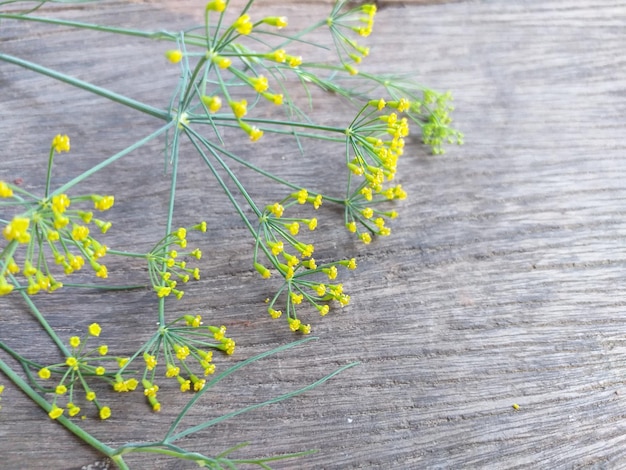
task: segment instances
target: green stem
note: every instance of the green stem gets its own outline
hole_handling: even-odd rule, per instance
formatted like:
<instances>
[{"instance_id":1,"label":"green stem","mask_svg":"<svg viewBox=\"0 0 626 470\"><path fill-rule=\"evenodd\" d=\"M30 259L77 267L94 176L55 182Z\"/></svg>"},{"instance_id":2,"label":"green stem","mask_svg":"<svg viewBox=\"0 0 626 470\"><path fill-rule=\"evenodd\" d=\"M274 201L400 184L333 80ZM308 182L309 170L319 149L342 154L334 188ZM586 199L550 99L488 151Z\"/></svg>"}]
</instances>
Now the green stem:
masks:
<instances>
[{"instance_id":1,"label":"green stem","mask_svg":"<svg viewBox=\"0 0 626 470\"><path fill-rule=\"evenodd\" d=\"M271 404L276 403L303 393L320 385L341 372L358 364L359 363L351 363L341 367L333 372L318 380L306 386L299 389L273 398L264 402L239 409L195 426L190 427L183 431L168 438L166 442L172 442L218 423L224 420L255 409Z\"/></svg>"},{"instance_id":2,"label":"green stem","mask_svg":"<svg viewBox=\"0 0 626 470\"><path fill-rule=\"evenodd\" d=\"M58 194L62 193L98 171L128 154L169 129L175 122L171 121L153 133L107 159L88 170L82 174L71 180L56 190L53 194Z\"/></svg>"},{"instance_id":3,"label":"green stem","mask_svg":"<svg viewBox=\"0 0 626 470\"><path fill-rule=\"evenodd\" d=\"M169 113L103 88L97 86L87 82L25 60L9 55L0 53L0 60L17 65L40 74L48 76L55 79L103 97L141 112L166 121L172 119Z\"/></svg>"},{"instance_id":4,"label":"green stem","mask_svg":"<svg viewBox=\"0 0 626 470\"><path fill-rule=\"evenodd\" d=\"M304 122L273 120L258 118L246 117L244 121L252 123L271 124L275 125L309 129L338 133L345 135L346 129L332 126L325 126L317 124L309 124ZM237 118L230 116L216 115L211 117L215 121L237 121ZM345 137L341 139L337 139L337 141L344 141ZM322 136L317 137L322 139ZM313 136L317 136L315 133Z\"/></svg>"},{"instance_id":5,"label":"green stem","mask_svg":"<svg viewBox=\"0 0 626 470\"><path fill-rule=\"evenodd\" d=\"M93 30L111 33L158 40L163 39L175 41L177 36L174 34L163 31L159 32L149 32L138 30L119 28L67 20L11 14L0 14L0 19L12 19L22 21L28 21L52 24Z\"/></svg>"},{"instance_id":6,"label":"green stem","mask_svg":"<svg viewBox=\"0 0 626 470\"><path fill-rule=\"evenodd\" d=\"M51 148L50 151L48 162L46 181L45 186L44 199L47 199L49 192L51 176L52 167L54 155L54 148Z\"/></svg>"},{"instance_id":7,"label":"green stem","mask_svg":"<svg viewBox=\"0 0 626 470\"><path fill-rule=\"evenodd\" d=\"M243 361L235 365L215 376L212 380L205 384L204 388L193 397L185 406L172 423L165 435L163 441L170 443L178 439L171 436L187 413L199 398L221 380L232 374L237 370L249 364L266 357L270 356L312 340L317 340L317 337L308 337L297 341L283 345L269 351L264 352Z\"/></svg>"},{"instance_id":8,"label":"green stem","mask_svg":"<svg viewBox=\"0 0 626 470\"><path fill-rule=\"evenodd\" d=\"M20 288L20 293L26 303L37 320L65 357L72 356L69 351L41 313L32 301L26 291ZM13 275L10 275L11 279L15 286L21 287Z\"/></svg>"},{"instance_id":9,"label":"green stem","mask_svg":"<svg viewBox=\"0 0 626 470\"><path fill-rule=\"evenodd\" d=\"M191 129L187 129L189 139L199 153L201 157L207 165L220 186L223 190L233 205L233 206L253 236L255 235L255 231L245 214L237 202L232 193L228 188L223 180L209 159L192 135L203 142L202 137L197 134ZM257 216L260 215L259 210L251 199L248 201L252 208L257 214ZM208 147L209 150L215 157L216 155L214 148Z\"/></svg>"}]
</instances>

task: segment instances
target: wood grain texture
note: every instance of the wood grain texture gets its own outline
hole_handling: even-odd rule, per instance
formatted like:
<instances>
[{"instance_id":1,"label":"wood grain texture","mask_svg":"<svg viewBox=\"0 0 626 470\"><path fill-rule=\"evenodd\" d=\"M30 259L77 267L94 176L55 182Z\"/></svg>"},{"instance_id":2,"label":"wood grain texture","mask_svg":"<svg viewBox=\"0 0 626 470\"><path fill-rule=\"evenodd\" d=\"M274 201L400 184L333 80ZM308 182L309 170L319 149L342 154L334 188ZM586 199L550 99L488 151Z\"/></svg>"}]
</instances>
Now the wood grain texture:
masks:
<instances>
[{"instance_id":1,"label":"wood grain texture","mask_svg":"<svg viewBox=\"0 0 626 470\"><path fill-rule=\"evenodd\" d=\"M303 460L278 463L278 469L459 468L626 468L626 303L622 291L626 270L626 161L622 127L626 119L626 76L624 70L626 2L601 1L499 1L382 8L377 17L368 70L414 72L421 82L454 92L456 125L466 133L466 144L434 158L415 142L403 158L398 178L409 194L389 237L361 247L332 222L338 214L326 211L317 243L320 260L338 253L357 256L360 268L344 282L354 302L322 319L311 315L317 342L263 362L230 379L203 402L193 422L298 388L351 361L362 364L303 396L238 417L185 440L185 447L217 453L242 440L252 444L239 455L252 456L319 448L319 452ZM3 63L0 67L0 135L4 136L0 160L0 179L22 178L27 189L41 190L44 173L42 163L51 136L62 131L72 136L72 153L59 157L53 181L59 184L155 129L155 120ZM216 360L221 368L292 339L285 326L265 317L263 301L276 285L259 280L250 267L251 240L190 149L185 148L176 223L205 217L212 229L198 241L206 253L203 279L189 288L182 302L170 304L172 311L199 313L227 326L239 345L236 356ZM178 72L161 59L162 44L39 25L22 25L0 22L1 51L33 60L160 107L166 104ZM167 180L162 171L161 142L153 142L88 182L91 189L106 191L114 181L117 201L109 241L130 249L148 246L162 232ZM0 455L5 469L79 468L101 458L50 421L11 385L7 384L0 414ZM102 324L106 341L129 354L138 336L149 337L157 306L151 292L135 291L112 297L78 291L69 296L43 296L36 301L67 338L96 319ZM60 8L59 16L128 27L175 30L199 21L203 2L136 2ZM182 406L186 397L164 393L162 414L147 413L140 393L115 403L113 418L103 423L86 420L84 426L108 443L153 439ZM255 145L233 142L233 147L266 167L320 188L340 167L341 153L307 151L316 158L314 170L290 149L289 142L268 139ZM0 336L35 357L53 352L18 298L1 299ZM293 25L304 25L311 16L324 17L327 6L281 5ZM324 99L313 112L325 120L350 119L351 109L337 109L335 99ZM110 260L111 275L120 282L141 279L141 267ZM129 459L136 468L196 468L153 457ZM275 189L241 173L259 200L276 198ZM131 227L142 224L149 229L139 239Z\"/></svg>"}]
</instances>

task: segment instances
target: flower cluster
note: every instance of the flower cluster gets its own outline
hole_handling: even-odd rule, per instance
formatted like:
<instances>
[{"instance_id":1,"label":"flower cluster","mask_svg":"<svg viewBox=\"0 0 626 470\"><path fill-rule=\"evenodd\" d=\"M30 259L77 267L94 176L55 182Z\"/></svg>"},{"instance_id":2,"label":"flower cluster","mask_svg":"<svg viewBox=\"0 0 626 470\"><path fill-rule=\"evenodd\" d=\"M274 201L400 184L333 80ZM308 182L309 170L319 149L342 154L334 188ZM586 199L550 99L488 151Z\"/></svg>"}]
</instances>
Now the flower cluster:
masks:
<instances>
[{"instance_id":1,"label":"flower cluster","mask_svg":"<svg viewBox=\"0 0 626 470\"><path fill-rule=\"evenodd\" d=\"M320 194L312 195L305 189L300 189L281 201L267 206L260 218L260 223L256 238L254 261L255 268L264 278L268 278L272 275L270 270L258 260L259 250L263 251L271 263L286 280L292 279L298 269L314 269L316 265L313 255L314 251L314 246L301 241L297 238L303 225L313 232L317 226L317 218L305 218L283 217L285 210L296 204L303 205L310 202L316 210L322 205L322 198ZM286 250L290 246L293 254Z\"/></svg>"},{"instance_id":2,"label":"flower cluster","mask_svg":"<svg viewBox=\"0 0 626 470\"><path fill-rule=\"evenodd\" d=\"M199 391L204 387L207 379L201 378L215 373L215 366L212 362L213 349L222 351L229 355L233 354L236 346L235 341L226 336L226 326L203 326L202 316L187 314L160 328L156 334L143 350L144 372L142 380L145 395L154 411L160 411L161 405L157 398L159 387L156 381L156 369L158 364L163 363L165 367L165 377L174 379L178 381L181 392L185 392L190 390ZM124 381L120 376L114 385L115 390L121 392L126 391ZM198 367L202 372L197 374L193 369Z\"/></svg>"},{"instance_id":3,"label":"flower cluster","mask_svg":"<svg viewBox=\"0 0 626 470\"><path fill-rule=\"evenodd\" d=\"M370 101L362 110L352 124L346 131L346 138L348 150L346 164L350 172L350 183L354 177L362 177L361 182L353 189L349 183L345 207L345 224L350 232L356 233L366 245L372 241L372 234L387 236L392 232L386 224L386 219L394 219L398 213L394 210L379 210L375 206L386 201L397 199L405 199L407 195L400 185L391 186L387 184L395 178L398 159L404 153L405 138L409 133L409 125L406 117L399 118L397 112L406 112L412 104L406 99L387 102L383 99ZM381 114L387 108L393 109L387 114Z\"/></svg>"},{"instance_id":4,"label":"flower cluster","mask_svg":"<svg viewBox=\"0 0 626 470\"><path fill-rule=\"evenodd\" d=\"M99 278L107 278L107 267L98 260L107 253L107 247L92 236L95 228L101 233L107 233L112 223L96 218L92 209L74 209L75 205L88 201L93 204L93 210L105 211L111 208L114 203L114 196L94 194L83 196L70 197L63 193L54 194L40 198L14 185L0 180L0 209L19 206L23 207L24 211L5 223L2 233L8 244L0 253L0 295L6 295L13 290L15 283L10 281L13 276L21 272L27 282L26 292L31 295L43 290L51 292L61 287L62 283L54 278L48 260L48 250L55 263L61 266L66 275L79 271L87 262ZM58 135L52 140L49 163L50 168L54 152L69 151L69 137ZM15 259L19 245L25 245L24 259L20 266ZM49 170L47 184L49 184L50 174Z\"/></svg>"},{"instance_id":5,"label":"flower cluster","mask_svg":"<svg viewBox=\"0 0 626 470\"><path fill-rule=\"evenodd\" d=\"M193 92L185 93L180 104L181 114L185 119L178 118L179 123L183 128L192 123L203 123L212 125L216 122L229 122L234 117L235 125L245 132L251 141L257 141L264 135L263 130L245 120L251 108L261 99L278 106L283 104L283 93L274 89L268 77L277 76L276 70L284 67L295 69L302 63L302 57L288 54L283 48L273 48L265 52L255 51L236 41L242 36L249 36L258 31L260 35L268 33L267 28L271 28L271 34L280 35L277 31L287 27L288 21L284 16L267 16L254 21L247 9L229 24L226 19L228 2L222 1L210 1L206 7L206 27L208 32L211 14L218 14L217 26L228 25L205 37L204 51L196 65L194 75L204 77L199 87L195 87ZM185 52L179 49L165 51L166 58L173 63L183 62L182 67L188 66L182 60L187 56L197 56L198 52ZM233 63L233 59L239 59L240 63Z\"/></svg>"},{"instance_id":6,"label":"flower cluster","mask_svg":"<svg viewBox=\"0 0 626 470\"><path fill-rule=\"evenodd\" d=\"M403 103L407 105L395 109L405 113L409 120L418 126L422 132L422 139L425 144L431 147L433 154L444 154L444 143L463 145L464 134L450 126L452 121L450 114L454 109L451 103L452 97L450 92L440 93L431 89L419 86L413 81L405 77L393 75L376 75L364 73L362 77L377 83L384 88L391 98L391 103Z\"/></svg>"},{"instance_id":7,"label":"flower cluster","mask_svg":"<svg viewBox=\"0 0 626 470\"><path fill-rule=\"evenodd\" d=\"M323 264L318 266L314 262L310 264L306 261L302 262L303 269L296 271L293 276L285 281L271 300L267 298L268 312L272 318L278 318L282 316L282 310L277 310L275 306L280 297L284 293L286 299L285 310L289 327L292 331L304 334L309 334L311 330L310 324L303 324L297 315L296 307L304 302L310 304L316 308L322 317L330 312L330 302L335 301L342 307L348 305L351 297L344 292L342 284L333 282L338 276L338 265L351 269L356 269L356 259L352 259Z\"/></svg>"},{"instance_id":8,"label":"flower cluster","mask_svg":"<svg viewBox=\"0 0 626 470\"><path fill-rule=\"evenodd\" d=\"M374 17L377 11L376 5L372 4L365 4L343 12L346 1L337 1L326 21L332 35L339 57L344 69L351 75L356 75L359 73L357 68L353 64L360 64L363 58L369 56L369 48L361 45L355 40L349 37L346 33L351 34L355 33L362 37L366 37L371 34L374 22Z\"/></svg>"},{"instance_id":9,"label":"flower cluster","mask_svg":"<svg viewBox=\"0 0 626 470\"><path fill-rule=\"evenodd\" d=\"M170 233L160 241L156 245L148 254L144 255L148 263L149 274L153 288L159 297L165 297L173 295L178 299L182 298L184 291L180 289L179 282L186 283L191 279L200 280L200 272L198 267L188 267L184 257L190 257L199 260L202 256L201 250L197 248L190 251L179 251L171 246L176 245L184 250L187 246L187 228L181 227ZM202 222L190 228L197 231L206 232L206 222Z\"/></svg>"},{"instance_id":10,"label":"flower cluster","mask_svg":"<svg viewBox=\"0 0 626 470\"><path fill-rule=\"evenodd\" d=\"M60 376L60 380L52 390L54 397L49 415L50 419L57 419L67 410L69 416L73 417L79 414L82 409L76 403L79 394L78 387L83 390L86 401L91 402L96 406L100 418L104 420L111 416L111 411L109 407L101 404L96 395L87 382L87 380L96 377L111 381L111 375L102 364L108 362L114 361L118 363L123 362L122 358L108 356L108 346L103 344L96 348L87 349L86 344L89 337L98 337L101 332L100 324L92 323L88 328L88 333L85 337L73 336L69 339L70 351L64 362L49 365L39 368L38 375L42 380L49 380L54 376ZM128 387L134 389L138 382L134 379L128 379ZM60 397L67 397L67 403L63 406L59 406Z\"/></svg>"},{"instance_id":11,"label":"flower cluster","mask_svg":"<svg viewBox=\"0 0 626 470\"><path fill-rule=\"evenodd\" d=\"M338 271L337 266L344 266L350 269L356 269L356 259L344 260L318 265L313 255L314 245L303 242L297 238L302 225L313 231L317 225L317 219L283 217L285 210L293 205L311 203L316 210L321 206L322 198L320 194L312 195L305 189L300 189L281 201L267 206L260 220L255 250L254 267L263 278L271 277L271 270L258 261L259 250L263 252L272 265L284 279L284 283L270 302L268 298L268 313L274 318L282 317L282 311L274 308L282 292L286 297L286 316L290 329L305 334L311 333L311 324L304 324L297 318L296 307L304 301L313 305L324 317L329 311L329 302L335 300L342 306L348 305L350 298L343 291L343 285L328 282L336 279ZM319 281L325 277L328 281Z\"/></svg>"},{"instance_id":12,"label":"flower cluster","mask_svg":"<svg viewBox=\"0 0 626 470\"><path fill-rule=\"evenodd\" d=\"M438 93L431 90L426 90L423 94L423 107L428 110L426 122L422 124L423 141L433 149L433 153L438 154L444 153L443 146L444 143L455 143L461 145L463 142L463 134L449 126L452 121L450 113L454 108L450 103L452 97L450 92L442 93Z\"/></svg>"}]
</instances>

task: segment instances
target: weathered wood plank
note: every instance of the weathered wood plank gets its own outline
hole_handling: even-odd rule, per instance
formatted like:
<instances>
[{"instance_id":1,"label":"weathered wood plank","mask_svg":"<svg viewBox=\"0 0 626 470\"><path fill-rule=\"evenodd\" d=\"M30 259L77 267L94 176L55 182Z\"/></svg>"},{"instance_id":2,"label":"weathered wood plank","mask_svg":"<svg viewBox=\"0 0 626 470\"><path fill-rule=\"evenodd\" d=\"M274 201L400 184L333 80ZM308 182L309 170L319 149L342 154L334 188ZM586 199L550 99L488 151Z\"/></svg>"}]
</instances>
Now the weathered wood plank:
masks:
<instances>
[{"instance_id":1,"label":"weathered wood plank","mask_svg":"<svg viewBox=\"0 0 626 470\"><path fill-rule=\"evenodd\" d=\"M619 468L626 465L624 384L626 320L621 286L626 272L625 236L626 164L620 126L625 121L623 51L626 45L624 1L567 1L460 3L382 8L377 17L369 66L375 71L416 71L421 82L454 91L457 105L456 121L466 134L466 145L434 158L415 144L404 158L398 179L410 194L390 237L363 248L331 224L333 214L327 213L318 242L320 260L339 251L359 257L360 269L345 282L354 302L348 308L312 322L319 341L286 355L268 360L232 379L202 405L200 416L208 416L303 386L335 367L358 359L363 364L304 396L236 418L185 441L189 448L222 450L243 439L252 443L244 456L320 448L320 452L300 462L284 462L276 468ZM2 148L0 179L23 178L28 188L41 189L43 156L51 136L62 130L72 136L72 153L60 159L54 181L61 182L154 129L155 121L24 71L2 63L0 71ZM250 268L249 239L223 197L200 191L211 184L189 148L181 180L179 220L205 216L212 228L201 241L207 254L204 279L190 288L178 309L204 315L228 326L240 347L235 357L218 359L221 367L290 340L291 334L264 314L263 300L272 290L271 283L259 281ZM9 21L0 24L1 51L31 59L159 106L165 104L177 73L161 59L161 45L87 32L81 45L72 30L39 25L17 26ZM5 469L75 468L100 458L64 433L8 385L0 414L0 451ZM120 186L111 240L130 248L147 246L151 237L120 229L140 222L160 235L166 203L159 142L88 183L103 192L111 184L104 175ZM135 332L154 321L155 303L150 293L136 291L111 299L82 291L71 306L60 295L40 299L53 324L71 335L98 317L108 341L129 352ZM61 16L124 26L176 29L200 20L202 1L144 3L107 2L93 6L61 8ZM184 402L174 394L166 395L161 415L146 413L141 395L130 395L107 422L83 423L108 442L153 438ZM328 159L313 172L285 164L298 158L279 140L271 145L232 144L269 167L320 186L340 167L333 154L317 156ZM19 301L1 299L0 334L17 348L28 344L34 357L52 352ZM304 25L310 16L323 17L327 6L280 5L292 24ZM351 115L328 99L314 111L332 120ZM138 265L128 274L121 263L111 263L111 273L137 280ZM277 196L269 185L254 190L268 201ZM151 468L187 468L159 458ZM153 459L130 459L140 469Z\"/></svg>"}]
</instances>

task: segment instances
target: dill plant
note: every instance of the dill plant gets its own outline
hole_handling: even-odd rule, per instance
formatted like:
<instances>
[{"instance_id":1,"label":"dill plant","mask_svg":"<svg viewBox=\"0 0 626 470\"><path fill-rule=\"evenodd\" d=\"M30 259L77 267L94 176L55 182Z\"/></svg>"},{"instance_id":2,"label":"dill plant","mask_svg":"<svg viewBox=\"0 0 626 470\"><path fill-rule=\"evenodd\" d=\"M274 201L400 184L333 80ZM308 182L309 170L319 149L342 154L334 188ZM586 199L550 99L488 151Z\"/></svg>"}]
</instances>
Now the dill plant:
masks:
<instances>
[{"instance_id":1,"label":"dill plant","mask_svg":"<svg viewBox=\"0 0 626 470\"><path fill-rule=\"evenodd\" d=\"M32 14L47 2L34 2L34 8L18 13L0 13L0 19L37 22L156 40L164 45L156 47L181 74L168 105L159 109L27 60L0 52L0 60L61 81L162 120L160 128L61 186L51 187L52 169L62 172L64 153L70 152L70 137L61 133L51 139L44 194L33 194L18 185L0 180L0 221L3 243L0 253L0 296L19 295L65 359L52 364L11 349L0 337L0 348L22 366L22 376L0 358L0 370L51 417L123 468L128 468L123 456L130 452L160 453L211 468L233 468L240 464L254 464L267 469L272 461L307 454L303 453L253 459L238 459L229 457L239 446L213 457L185 450L175 441L238 414L294 396L322 383L353 364L346 365L306 387L180 431L180 423L200 397L224 378L251 363L314 339L310 336L245 360L220 373L212 362L213 352L234 353L236 345L223 325L206 324L201 316L176 313L187 283L200 279L201 248L188 245L188 233L210 231L210 221L195 220L186 227L173 227L173 211L182 140L190 143L247 228L254 245L250 266L264 279L279 279L275 294L267 299L266 312L273 318L283 318L291 331L308 336L313 327L302 320L313 312L323 316L351 302L339 279L342 271L357 269L355 257L318 261L308 233L316 229L321 205L337 205L344 213L342 224L364 244L391 234L390 222L398 216L393 201L408 197L401 185L394 183L398 160L403 154L411 125L421 133L422 140L435 154L442 153L444 143L462 143L462 134L450 126L451 96L420 85L401 76L371 74L360 69L370 50L364 42L373 30L376 6L369 3L351 8L344 0L337 1L328 16L298 32L290 32L286 16L255 16L252 0L238 8L227 0L212 0L205 4L203 26L179 32L132 30L51 18ZM149 277L137 286L115 286L115 289L150 287L157 307L156 326L151 338L127 356L117 355L104 343L93 344L101 334L100 324L92 323L84 334L70 337L67 345L35 304L38 293L45 291L64 296L64 285L93 288L99 284L72 284L72 274L87 266L95 278L108 279L106 259L113 256L136 258L145 263ZM113 227L103 213L114 208L115 194L74 194L73 187L114 162L128 157L143 144L159 137L165 140L165 161L171 182L165 234L146 252L133 252L107 245L103 238ZM181 391L194 394L159 441L126 444L114 449L82 429L74 419L91 403L99 419L107 419L115 412L112 395L102 399L92 390L92 381L104 381L118 394L141 389L153 412L160 412L159 382L174 379ZM336 144L337 155L345 162L345 175L333 182L333 188L314 188L283 179L230 149L224 133L234 131L260 146L268 134L293 136L296 150L305 139ZM302 88L311 100L313 86L353 104L356 117L341 127L314 122L294 97L294 87ZM283 191L275 200L259 201L250 195L232 167L238 164L275 183ZM331 61L311 61L297 52L301 44L323 48L307 39L307 34L324 29L336 51ZM0 6L18 6L29 2L0 1ZM339 183L344 186L344 195L330 193Z\"/></svg>"}]
</instances>

